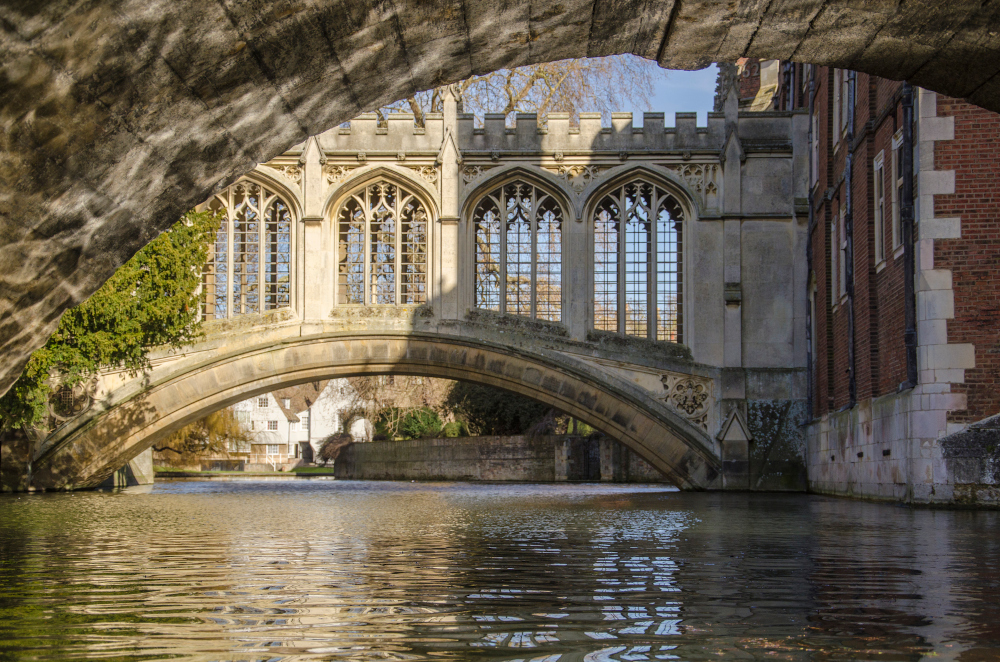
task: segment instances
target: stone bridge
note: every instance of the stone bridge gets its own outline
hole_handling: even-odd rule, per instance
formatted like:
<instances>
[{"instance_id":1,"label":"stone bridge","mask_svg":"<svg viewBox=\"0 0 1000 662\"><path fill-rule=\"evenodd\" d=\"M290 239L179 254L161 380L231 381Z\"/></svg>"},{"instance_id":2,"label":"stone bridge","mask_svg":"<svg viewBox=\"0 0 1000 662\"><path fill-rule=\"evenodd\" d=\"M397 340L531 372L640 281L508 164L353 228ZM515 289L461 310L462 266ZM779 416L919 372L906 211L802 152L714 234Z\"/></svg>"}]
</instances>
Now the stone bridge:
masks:
<instances>
[{"instance_id":1,"label":"stone bridge","mask_svg":"<svg viewBox=\"0 0 1000 662\"><path fill-rule=\"evenodd\" d=\"M1000 111L999 3L965 0L946 2L850 2L843 0L776 2L713 0L594 0L474 2L468 0L326 1L247 3L176 0L172 2L76 3L66 0L45 0L0 6L0 126L0 355L0 393L15 380L28 356L54 331L60 312L88 296L133 253L186 210L287 148L360 113L417 91L505 67L576 57L632 52L667 67L695 68L740 57L780 58L851 68L916 83Z\"/></svg>"},{"instance_id":2,"label":"stone bridge","mask_svg":"<svg viewBox=\"0 0 1000 662\"><path fill-rule=\"evenodd\" d=\"M18 471L5 467L5 488L57 489L93 486L160 437L221 407L283 386L336 377L379 374L410 374L472 381L516 391L551 405L617 438L685 489L804 489L805 479L800 423L805 397L805 216L795 201L806 196L806 114L796 112L738 113L736 93L699 128L692 114L679 114L671 127L660 113L646 113L639 128L629 114L581 115L579 127L570 127L567 115L551 114L544 126L532 115L519 115L513 128L492 115L478 128L448 93L443 110L418 127L409 114L390 115L386 128L367 115L315 137L263 164L201 205L218 212L222 223L202 283L205 338L184 351L157 354L148 375L105 374L85 392L75 415L58 419L53 433L6 457L23 463Z\"/></svg>"}]
</instances>

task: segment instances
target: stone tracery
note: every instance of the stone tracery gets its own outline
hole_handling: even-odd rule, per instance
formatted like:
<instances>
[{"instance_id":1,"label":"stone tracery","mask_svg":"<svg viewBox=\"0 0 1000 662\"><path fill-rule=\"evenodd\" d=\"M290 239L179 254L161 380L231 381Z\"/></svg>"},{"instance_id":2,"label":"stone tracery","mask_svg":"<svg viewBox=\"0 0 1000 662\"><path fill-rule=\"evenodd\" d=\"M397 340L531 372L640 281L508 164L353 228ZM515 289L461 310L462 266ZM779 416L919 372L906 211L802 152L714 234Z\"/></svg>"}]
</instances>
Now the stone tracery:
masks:
<instances>
[{"instance_id":1,"label":"stone tracery","mask_svg":"<svg viewBox=\"0 0 1000 662\"><path fill-rule=\"evenodd\" d=\"M220 319L290 307L291 302L292 216L287 204L275 191L249 180L242 180L214 197L207 205L207 210L220 213L221 219L215 243L204 268L202 282L202 316L203 320Z\"/></svg>"},{"instance_id":2,"label":"stone tracery","mask_svg":"<svg viewBox=\"0 0 1000 662\"><path fill-rule=\"evenodd\" d=\"M354 192L341 206L336 215L337 249L337 304L374 305L419 305L427 302L428 214L424 205L413 193L385 179L380 179Z\"/></svg>"},{"instance_id":3,"label":"stone tracery","mask_svg":"<svg viewBox=\"0 0 1000 662\"><path fill-rule=\"evenodd\" d=\"M477 308L559 322L562 314L562 236L563 212L559 204L551 195L529 183L518 180L506 184L488 193L475 207L472 218L475 236L475 304Z\"/></svg>"}]
</instances>

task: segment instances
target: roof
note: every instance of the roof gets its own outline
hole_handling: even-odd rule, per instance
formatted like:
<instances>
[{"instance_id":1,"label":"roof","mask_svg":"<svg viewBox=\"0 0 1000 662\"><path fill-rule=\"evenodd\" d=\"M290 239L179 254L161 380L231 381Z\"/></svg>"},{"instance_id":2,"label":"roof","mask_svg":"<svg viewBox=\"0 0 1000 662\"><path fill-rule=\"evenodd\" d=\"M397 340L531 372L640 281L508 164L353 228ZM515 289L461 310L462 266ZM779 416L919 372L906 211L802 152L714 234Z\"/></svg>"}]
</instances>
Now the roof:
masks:
<instances>
[{"instance_id":1,"label":"roof","mask_svg":"<svg viewBox=\"0 0 1000 662\"><path fill-rule=\"evenodd\" d=\"M316 402L330 380L320 380L278 390L271 392L278 404L288 421L297 422L301 419L294 412L301 412L308 409ZM289 406L285 408L284 399L289 399Z\"/></svg>"}]
</instances>

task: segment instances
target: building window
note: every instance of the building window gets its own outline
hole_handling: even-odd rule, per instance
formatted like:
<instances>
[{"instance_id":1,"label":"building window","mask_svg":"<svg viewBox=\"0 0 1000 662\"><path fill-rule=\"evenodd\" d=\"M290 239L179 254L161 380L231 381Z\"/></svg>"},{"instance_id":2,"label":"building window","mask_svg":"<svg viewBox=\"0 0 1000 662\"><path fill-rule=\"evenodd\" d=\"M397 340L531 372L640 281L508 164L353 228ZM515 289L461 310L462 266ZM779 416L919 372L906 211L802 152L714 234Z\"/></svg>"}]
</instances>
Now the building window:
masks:
<instances>
[{"instance_id":1,"label":"building window","mask_svg":"<svg viewBox=\"0 0 1000 662\"><path fill-rule=\"evenodd\" d=\"M279 444L266 444L266 455L277 455L279 452Z\"/></svg>"},{"instance_id":2,"label":"building window","mask_svg":"<svg viewBox=\"0 0 1000 662\"><path fill-rule=\"evenodd\" d=\"M338 251L337 290L338 304L379 305L419 305L427 302L428 216L426 208L414 194L388 180L379 180L356 191L342 204L337 214Z\"/></svg>"},{"instance_id":3,"label":"building window","mask_svg":"<svg viewBox=\"0 0 1000 662\"><path fill-rule=\"evenodd\" d=\"M811 154L811 187L815 187L819 178L819 144L820 139L819 130L819 108L815 107L811 119L812 123Z\"/></svg>"},{"instance_id":4,"label":"building window","mask_svg":"<svg viewBox=\"0 0 1000 662\"><path fill-rule=\"evenodd\" d=\"M257 408L267 408L269 405L269 398L266 396L261 396L257 398Z\"/></svg>"},{"instance_id":5,"label":"building window","mask_svg":"<svg viewBox=\"0 0 1000 662\"><path fill-rule=\"evenodd\" d=\"M683 211L678 201L661 187L642 180L635 180L617 187L597 204L594 214L594 325L596 329L659 340L682 342L683 280L682 247Z\"/></svg>"},{"instance_id":6,"label":"building window","mask_svg":"<svg viewBox=\"0 0 1000 662\"><path fill-rule=\"evenodd\" d=\"M884 241L885 237L885 215L886 207L884 161L884 152L880 152L876 157L873 164L874 223L874 232L875 254L876 264L882 263L885 259Z\"/></svg>"},{"instance_id":7,"label":"building window","mask_svg":"<svg viewBox=\"0 0 1000 662\"><path fill-rule=\"evenodd\" d=\"M839 136L838 131L841 124L841 83L843 76L843 72L839 69L835 69L833 75L832 97L833 115L833 123L832 130L834 133L832 144L835 149L839 146Z\"/></svg>"},{"instance_id":8,"label":"building window","mask_svg":"<svg viewBox=\"0 0 1000 662\"><path fill-rule=\"evenodd\" d=\"M287 205L275 192L255 183L243 180L215 196L207 205L207 210L220 214L221 218L215 244L203 269L202 284L202 316L204 320L221 319L289 307L291 291L291 213Z\"/></svg>"},{"instance_id":9,"label":"building window","mask_svg":"<svg viewBox=\"0 0 1000 662\"><path fill-rule=\"evenodd\" d=\"M838 302L838 290L837 285L839 277L838 264L838 227L835 221L830 224L830 279L831 305L836 306Z\"/></svg>"},{"instance_id":10,"label":"building window","mask_svg":"<svg viewBox=\"0 0 1000 662\"><path fill-rule=\"evenodd\" d=\"M475 237L475 306L486 310L552 321L561 321L562 251L561 235L564 215L559 204L552 195L526 182L514 180L485 195L472 212Z\"/></svg>"},{"instance_id":11,"label":"building window","mask_svg":"<svg viewBox=\"0 0 1000 662\"><path fill-rule=\"evenodd\" d=\"M901 156L902 136L902 129L893 137L892 146L892 179L891 196L892 218L892 245L894 250L902 244L901 222L901 212L903 177Z\"/></svg>"},{"instance_id":12,"label":"building window","mask_svg":"<svg viewBox=\"0 0 1000 662\"><path fill-rule=\"evenodd\" d=\"M267 429L270 431L277 431L278 429L278 421L274 420L271 420L267 422Z\"/></svg>"},{"instance_id":13,"label":"building window","mask_svg":"<svg viewBox=\"0 0 1000 662\"><path fill-rule=\"evenodd\" d=\"M839 268L839 292L841 296L845 296L847 292L847 245L846 222L846 208L843 208L840 213L839 220Z\"/></svg>"},{"instance_id":14,"label":"building window","mask_svg":"<svg viewBox=\"0 0 1000 662\"><path fill-rule=\"evenodd\" d=\"M290 408L291 404L291 403L290 399L284 397L283 402L283 407L287 409L288 408Z\"/></svg>"}]
</instances>

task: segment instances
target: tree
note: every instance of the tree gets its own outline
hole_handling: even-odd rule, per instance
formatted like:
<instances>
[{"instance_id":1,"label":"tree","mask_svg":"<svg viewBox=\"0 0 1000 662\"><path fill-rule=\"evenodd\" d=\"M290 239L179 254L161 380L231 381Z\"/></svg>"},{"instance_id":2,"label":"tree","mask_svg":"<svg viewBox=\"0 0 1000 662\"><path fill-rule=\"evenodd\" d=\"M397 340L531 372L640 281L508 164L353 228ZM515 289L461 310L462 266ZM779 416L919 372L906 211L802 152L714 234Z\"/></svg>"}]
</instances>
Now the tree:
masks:
<instances>
[{"instance_id":1,"label":"tree","mask_svg":"<svg viewBox=\"0 0 1000 662\"><path fill-rule=\"evenodd\" d=\"M351 435L346 433L334 433L326 438L321 444L320 449L317 455L317 459L325 465L336 460L342 450L353 442Z\"/></svg>"},{"instance_id":2,"label":"tree","mask_svg":"<svg viewBox=\"0 0 1000 662\"><path fill-rule=\"evenodd\" d=\"M204 264L218 224L218 218L210 213L189 212L177 223L146 246L124 265L88 300L65 312L56 331L42 348L33 353L21 377L0 400L0 430L39 425L45 417L53 387L71 388L104 369L123 369L134 375L149 368L148 351L155 346L180 347L191 343L200 335L198 289Z\"/></svg>"},{"instance_id":3,"label":"tree","mask_svg":"<svg viewBox=\"0 0 1000 662\"><path fill-rule=\"evenodd\" d=\"M456 381L448 397L447 404L457 417L465 421L471 434L514 435L522 434L530 430L535 423L543 419L550 410L549 406L515 393L486 386Z\"/></svg>"},{"instance_id":4,"label":"tree","mask_svg":"<svg viewBox=\"0 0 1000 662\"><path fill-rule=\"evenodd\" d=\"M223 408L177 431L153 447L154 452L171 464L184 465L192 464L204 456L220 454L228 456L230 449L244 447L248 449L254 438L253 434L239 418L232 408Z\"/></svg>"},{"instance_id":5,"label":"tree","mask_svg":"<svg viewBox=\"0 0 1000 662\"><path fill-rule=\"evenodd\" d=\"M543 118L551 112L569 112L576 122L580 111L596 111L604 113L618 110L630 104L648 105L656 81L668 75L653 62L629 55L617 55L608 57L573 59L501 70L469 78L455 85L463 111L481 116L486 113L536 112ZM412 112L418 125L423 126L427 112L442 112L445 87L438 87L403 99L376 111L383 123L387 112Z\"/></svg>"}]
</instances>

